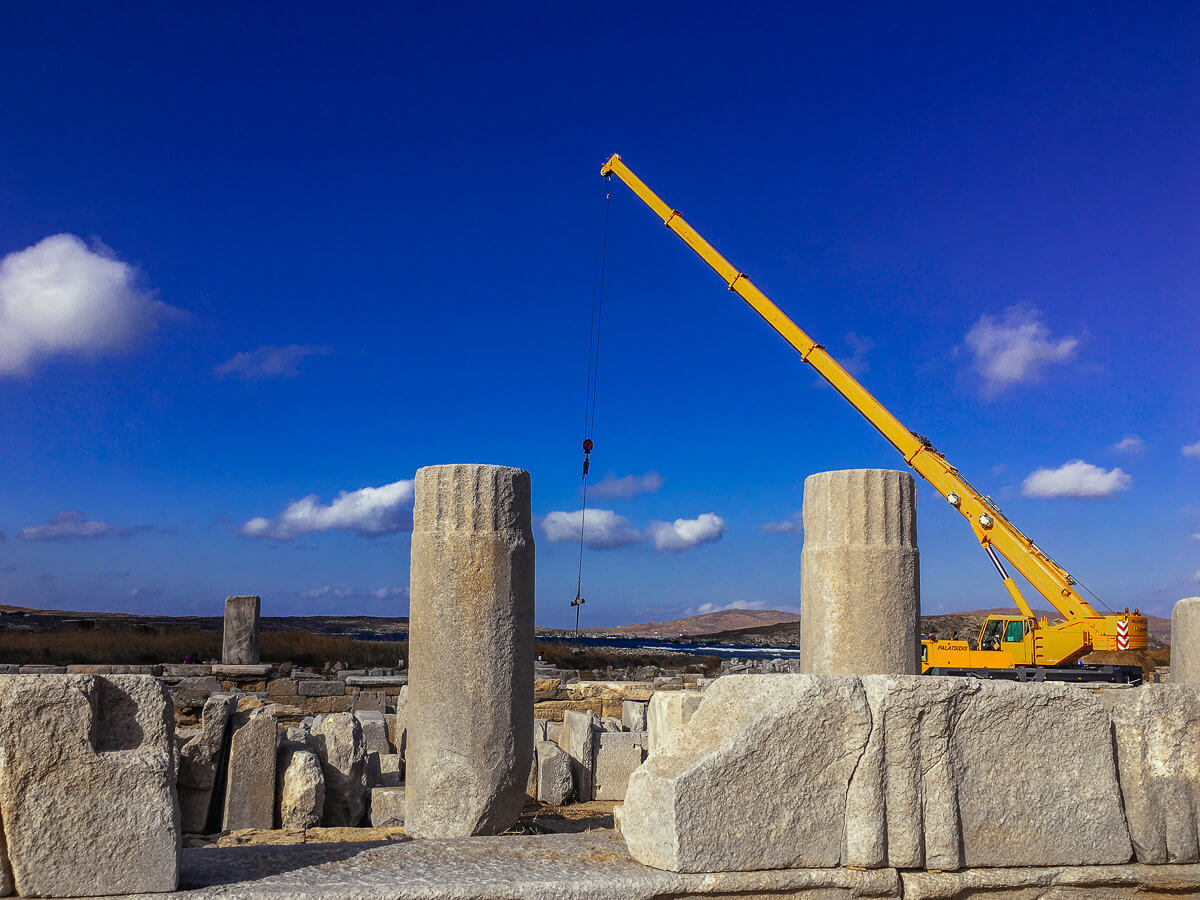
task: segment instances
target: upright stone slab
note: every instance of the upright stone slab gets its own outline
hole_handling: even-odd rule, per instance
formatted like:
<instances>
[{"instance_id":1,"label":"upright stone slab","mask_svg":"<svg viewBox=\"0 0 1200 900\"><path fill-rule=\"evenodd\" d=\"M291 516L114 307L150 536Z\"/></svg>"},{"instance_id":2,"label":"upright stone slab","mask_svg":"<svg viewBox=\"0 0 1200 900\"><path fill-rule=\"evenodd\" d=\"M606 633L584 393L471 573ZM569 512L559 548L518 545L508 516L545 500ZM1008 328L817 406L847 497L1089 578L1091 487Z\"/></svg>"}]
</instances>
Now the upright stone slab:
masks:
<instances>
[{"instance_id":1,"label":"upright stone slab","mask_svg":"<svg viewBox=\"0 0 1200 900\"><path fill-rule=\"evenodd\" d=\"M621 718L623 726L631 732L647 732L647 703L634 700L622 700L622 714Z\"/></svg>"},{"instance_id":2,"label":"upright stone slab","mask_svg":"<svg viewBox=\"0 0 1200 900\"><path fill-rule=\"evenodd\" d=\"M321 762L325 784L323 824L332 827L355 827L361 824L366 808L366 794L368 787L368 758L360 721L352 713L338 713L322 716L310 729L310 741Z\"/></svg>"},{"instance_id":3,"label":"upright stone slab","mask_svg":"<svg viewBox=\"0 0 1200 900\"><path fill-rule=\"evenodd\" d=\"M1175 604L1171 619L1170 674L1171 682L1177 684L1200 684L1200 597L1183 598Z\"/></svg>"},{"instance_id":4,"label":"upright stone slab","mask_svg":"<svg viewBox=\"0 0 1200 900\"><path fill-rule=\"evenodd\" d=\"M534 554L529 473L519 469L481 465L452 465L421 468L416 474L410 586L409 680L406 763L407 803L406 832L413 837L447 837L499 833L513 824L520 814L533 753L533 666Z\"/></svg>"},{"instance_id":5,"label":"upright stone slab","mask_svg":"<svg viewBox=\"0 0 1200 900\"><path fill-rule=\"evenodd\" d=\"M735 675L718 678L687 725L679 728L630 776L620 816L620 828L633 858L646 865L681 872L720 872L778 868L833 867L842 864L848 787L871 731L871 716L862 686L858 678L802 675Z\"/></svg>"},{"instance_id":6,"label":"upright stone slab","mask_svg":"<svg viewBox=\"0 0 1200 900\"><path fill-rule=\"evenodd\" d=\"M1196 863L1200 856L1200 684L1148 684L1131 691L1109 691L1121 790L1126 818L1138 862L1153 864Z\"/></svg>"},{"instance_id":7,"label":"upright stone slab","mask_svg":"<svg viewBox=\"0 0 1200 900\"><path fill-rule=\"evenodd\" d=\"M374 788L370 791L369 818L371 826L375 828L404 827L405 821L405 800L406 788L402 785L378 787Z\"/></svg>"},{"instance_id":8,"label":"upright stone slab","mask_svg":"<svg viewBox=\"0 0 1200 900\"><path fill-rule=\"evenodd\" d=\"M160 681L148 676L41 675L0 677L0 806L3 810L3 840L11 872L5 871L0 881L24 896L67 897L167 892L177 888L180 833L173 748L174 730L170 699Z\"/></svg>"},{"instance_id":9,"label":"upright stone slab","mask_svg":"<svg viewBox=\"0 0 1200 900\"><path fill-rule=\"evenodd\" d=\"M274 704L236 712L233 716L222 823L222 829L227 831L246 828L269 829L273 827L275 803L277 735L277 721Z\"/></svg>"},{"instance_id":10,"label":"upright stone slab","mask_svg":"<svg viewBox=\"0 0 1200 900\"><path fill-rule=\"evenodd\" d=\"M571 768L576 797L581 802L593 801L594 779L595 745L600 728L598 719L594 713L565 710L558 743L571 760Z\"/></svg>"},{"instance_id":11,"label":"upright stone slab","mask_svg":"<svg viewBox=\"0 0 1200 900\"><path fill-rule=\"evenodd\" d=\"M234 694L218 693L210 696L205 702L202 713L202 727L200 732L185 743L180 750L178 789L181 812L181 825L184 833L204 833L209 818L219 762L235 704Z\"/></svg>"},{"instance_id":12,"label":"upright stone slab","mask_svg":"<svg viewBox=\"0 0 1200 900\"><path fill-rule=\"evenodd\" d=\"M319 826L323 816L325 791L323 770L317 755L305 745L288 741L280 746L277 765L278 776L276 826L287 829L305 829Z\"/></svg>"},{"instance_id":13,"label":"upright stone slab","mask_svg":"<svg viewBox=\"0 0 1200 900\"><path fill-rule=\"evenodd\" d=\"M594 754L594 799L620 801L624 799L631 774L641 765L645 758L646 734L629 732L602 732L597 737Z\"/></svg>"},{"instance_id":14,"label":"upright stone slab","mask_svg":"<svg viewBox=\"0 0 1200 900\"><path fill-rule=\"evenodd\" d=\"M558 744L547 740L536 742L537 772L536 799L553 806L561 806L569 800L573 793L572 760Z\"/></svg>"},{"instance_id":15,"label":"upright stone slab","mask_svg":"<svg viewBox=\"0 0 1200 900\"><path fill-rule=\"evenodd\" d=\"M850 785L847 807L845 866L955 869L977 867L1086 865L1114 865L1129 861L1131 848L1117 777L1109 715L1093 693L1061 684L1021 684L960 678L909 676L861 676L873 722L870 739ZM1037 802L1031 802L1030 789L1036 785Z\"/></svg>"},{"instance_id":16,"label":"upright stone slab","mask_svg":"<svg viewBox=\"0 0 1200 900\"><path fill-rule=\"evenodd\" d=\"M228 665L254 665L260 663L259 640L260 596L228 596L225 603L222 650L222 663Z\"/></svg>"},{"instance_id":17,"label":"upright stone slab","mask_svg":"<svg viewBox=\"0 0 1200 900\"><path fill-rule=\"evenodd\" d=\"M367 753L387 754L391 751L385 714L372 710L360 710L353 713L358 720L363 732L364 744Z\"/></svg>"},{"instance_id":18,"label":"upright stone slab","mask_svg":"<svg viewBox=\"0 0 1200 900\"><path fill-rule=\"evenodd\" d=\"M817 473L806 478L803 505L804 537L801 586L801 659L804 672L835 674L919 674L919 560L916 536L915 484L912 476L904 471L865 469Z\"/></svg>"},{"instance_id":19,"label":"upright stone slab","mask_svg":"<svg viewBox=\"0 0 1200 900\"><path fill-rule=\"evenodd\" d=\"M388 739L393 751L403 756L406 751L405 741L407 722L408 686L404 685L393 699L395 712L385 714L388 731Z\"/></svg>"},{"instance_id":20,"label":"upright stone slab","mask_svg":"<svg viewBox=\"0 0 1200 900\"><path fill-rule=\"evenodd\" d=\"M646 714L647 748L648 754L654 754L664 745L672 732L686 724L698 708L704 696L703 692L695 691L656 691L648 704Z\"/></svg>"}]
</instances>

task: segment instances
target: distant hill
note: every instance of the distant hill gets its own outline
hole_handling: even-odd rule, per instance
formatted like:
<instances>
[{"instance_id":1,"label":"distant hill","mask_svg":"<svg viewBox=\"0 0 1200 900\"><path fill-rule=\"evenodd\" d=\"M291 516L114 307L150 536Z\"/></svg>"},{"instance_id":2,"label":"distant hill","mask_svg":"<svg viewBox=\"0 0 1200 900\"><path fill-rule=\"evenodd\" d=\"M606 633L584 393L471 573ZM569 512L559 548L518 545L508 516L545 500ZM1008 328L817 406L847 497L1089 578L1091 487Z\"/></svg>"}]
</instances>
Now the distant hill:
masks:
<instances>
[{"instance_id":1,"label":"distant hill","mask_svg":"<svg viewBox=\"0 0 1200 900\"><path fill-rule=\"evenodd\" d=\"M937 639L954 639L975 641L986 617L992 614L1014 614L1016 606L991 608L922 616L920 625L922 638L932 633ZM781 622L758 624L736 628L728 628L710 632L694 632L693 636L709 641L740 645L792 645L798 642L797 627L786 624L798 620L799 616L790 615L789 619ZM1147 616L1151 648L1168 644L1170 640L1170 618ZM1056 612L1034 609L1035 615L1044 616L1051 624L1062 619Z\"/></svg>"},{"instance_id":2,"label":"distant hill","mask_svg":"<svg viewBox=\"0 0 1200 900\"><path fill-rule=\"evenodd\" d=\"M223 626L223 616L174 616L113 612L52 610L0 604L0 630L13 629L28 631L92 628L108 631L148 630L156 632L183 631L220 631ZM316 615L312 616L262 616L260 621L262 630L293 631L329 634L351 634L357 632L395 633L408 631L408 617L349 616Z\"/></svg>"},{"instance_id":3,"label":"distant hill","mask_svg":"<svg viewBox=\"0 0 1200 900\"><path fill-rule=\"evenodd\" d=\"M767 628L778 625L797 622L800 618L798 614L774 610L756 610L732 608L669 621L641 623L620 626L587 628L582 630L591 636L614 635L628 637L671 638L683 636L689 637L736 630Z\"/></svg>"}]
</instances>

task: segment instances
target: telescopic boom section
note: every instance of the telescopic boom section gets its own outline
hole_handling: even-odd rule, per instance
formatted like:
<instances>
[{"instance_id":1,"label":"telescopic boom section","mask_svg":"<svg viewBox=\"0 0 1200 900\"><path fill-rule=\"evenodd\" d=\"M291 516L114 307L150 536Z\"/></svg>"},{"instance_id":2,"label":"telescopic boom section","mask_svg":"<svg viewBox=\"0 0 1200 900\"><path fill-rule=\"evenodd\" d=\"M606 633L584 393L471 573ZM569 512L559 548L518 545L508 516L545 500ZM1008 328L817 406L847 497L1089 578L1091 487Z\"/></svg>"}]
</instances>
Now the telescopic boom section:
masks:
<instances>
[{"instance_id":1,"label":"telescopic boom section","mask_svg":"<svg viewBox=\"0 0 1200 900\"><path fill-rule=\"evenodd\" d=\"M929 482L967 520L982 546L988 551L1021 614L1033 619L1034 613L991 549L1000 552L1069 623L1102 617L1074 590L1072 577L1045 554L962 476L928 441L911 432L829 354L783 312L646 185L615 154L602 166L601 175L616 175L697 254L780 335L899 451L908 465Z\"/></svg>"}]
</instances>

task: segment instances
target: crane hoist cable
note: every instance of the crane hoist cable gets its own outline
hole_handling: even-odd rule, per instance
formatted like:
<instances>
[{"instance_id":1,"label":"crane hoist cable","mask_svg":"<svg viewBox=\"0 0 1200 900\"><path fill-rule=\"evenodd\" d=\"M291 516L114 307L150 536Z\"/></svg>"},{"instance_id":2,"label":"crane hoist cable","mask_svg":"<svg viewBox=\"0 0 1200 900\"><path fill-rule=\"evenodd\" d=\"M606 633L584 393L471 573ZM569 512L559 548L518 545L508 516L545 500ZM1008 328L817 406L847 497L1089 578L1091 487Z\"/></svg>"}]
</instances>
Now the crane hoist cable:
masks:
<instances>
[{"instance_id":1,"label":"crane hoist cable","mask_svg":"<svg viewBox=\"0 0 1200 900\"><path fill-rule=\"evenodd\" d=\"M586 601L582 595L582 579L586 526L588 476L590 469L590 454L594 446L593 439L600 354L600 336L602 320L610 202L611 198L610 179L606 179L602 218L600 248L593 280L592 302L589 326L582 449L584 454L582 469L582 506L580 514L580 529L577 592L570 605L576 610L576 634L579 627L580 609Z\"/></svg>"}]
</instances>

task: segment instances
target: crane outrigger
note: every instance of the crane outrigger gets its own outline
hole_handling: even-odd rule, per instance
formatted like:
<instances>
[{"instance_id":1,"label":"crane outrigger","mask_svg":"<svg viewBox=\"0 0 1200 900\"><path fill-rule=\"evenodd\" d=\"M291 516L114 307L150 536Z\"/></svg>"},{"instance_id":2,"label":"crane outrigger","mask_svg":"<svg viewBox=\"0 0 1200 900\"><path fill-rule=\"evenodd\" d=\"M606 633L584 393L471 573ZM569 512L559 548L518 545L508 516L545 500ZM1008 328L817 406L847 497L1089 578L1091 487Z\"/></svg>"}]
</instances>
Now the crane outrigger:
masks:
<instances>
[{"instance_id":1,"label":"crane outrigger","mask_svg":"<svg viewBox=\"0 0 1200 900\"><path fill-rule=\"evenodd\" d=\"M807 334L649 188L615 154L601 167L602 176L616 175L641 200L789 344L899 451L906 463L937 490L950 506L964 517L997 570L1020 615L989 615L981 628L976 650L963 640L924 640L921 646L921 667L924 674L966 675L1017 680L1132 681L1142 678L1139 666L1080 666L1079 661L1091 652L1101 650L1141 650L1147 647L1147 618L1138 611L1104 615L1096 611L1075 589L1076 581L1009 520L990 499L973 487L928 439L909 430L819 344ZM1055 625L1034 612L1000 558L1007 560L1064 619Z\"/></svg>"}]
</instances>

